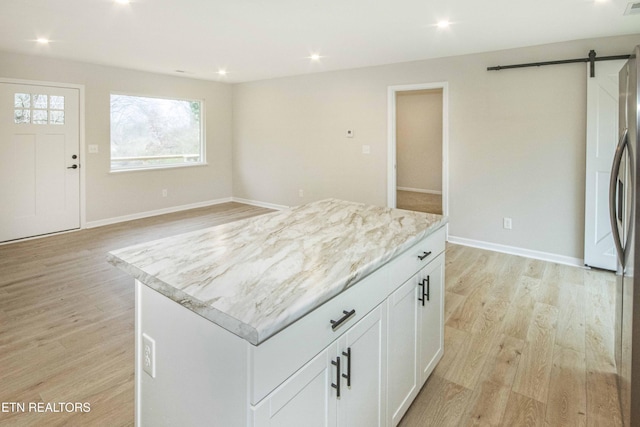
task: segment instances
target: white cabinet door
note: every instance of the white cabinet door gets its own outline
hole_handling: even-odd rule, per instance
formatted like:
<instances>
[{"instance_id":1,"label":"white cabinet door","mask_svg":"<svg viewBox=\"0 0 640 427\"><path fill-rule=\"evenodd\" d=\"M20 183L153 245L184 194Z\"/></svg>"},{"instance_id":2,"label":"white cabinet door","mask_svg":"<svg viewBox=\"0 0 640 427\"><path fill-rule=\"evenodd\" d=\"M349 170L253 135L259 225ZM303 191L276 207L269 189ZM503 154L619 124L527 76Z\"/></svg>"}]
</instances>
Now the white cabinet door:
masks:
<instances>
[{"instance_id":1,"label":"white cabinet door","mask_svg":"<svg viewBox=\"0 0 640 427\"><path fill-rule=\"evenodd\" d=\"M260 427L303 426L397 426L443 354L443 333L444 255L441 254L392 293L388 299L370 312L333 343L281 385L253 409L254 425Z\"/></svg>"},{"instance_id":2,"label":"white cabinet door","mask_svg":"<svg viewBox=\"0 0 640 427\"><path fill-rule=\"evenodd\" d=\"M419 391L417 366L418 350L418 327L417 323L418 311L417 291L418 287L418 275L416 274L406 282L389 297L388 334L388 367L387 374L388 402L387 411L388 425L396 426L409 407Z\"/></svg>"},{"instance_id":3,"label":"white cabinet door","mask_svg":"<svg viewBox=\"0 0 640 427\"><path fill-rule=\"evenodd\" d=\"M419 386L423 385L442 356L444 343L443 319L444 307L444 256L441 255L435 259L418 274L421 285L418 288L418 298L424 300L418 302L418 328L419 356L418 361L420 381Z\"/></svg>"},{"instance_id":4,"label":"white cabinet door","mask_svg":"<svg viewBox=\"0 0 640 427\"><path fill-rule=\"evenodd\" d=\"M382 303L350 329L339 341L338 349L341 360L341 396L338 400L338 425L346 427L361 426L373 427L386 425L386 343L385 339L386 331L386 304Z\"/></svg>"},{"instance_id":5,"label":"white cabinet door","mask_svg":"<svg viewBox=\"0 0 640 427\"><path fill-rule=\"evenodd\" d=\"M330 386L336 381L337 371L336 366L331 363L337 351L337 346L335 342L304 366L268 396L253 409L253 425L257 427L298 427L303 425L307 427L332 427L336 425L336 409L337 403L336 390Z\"/></svg>"}]
</instances>

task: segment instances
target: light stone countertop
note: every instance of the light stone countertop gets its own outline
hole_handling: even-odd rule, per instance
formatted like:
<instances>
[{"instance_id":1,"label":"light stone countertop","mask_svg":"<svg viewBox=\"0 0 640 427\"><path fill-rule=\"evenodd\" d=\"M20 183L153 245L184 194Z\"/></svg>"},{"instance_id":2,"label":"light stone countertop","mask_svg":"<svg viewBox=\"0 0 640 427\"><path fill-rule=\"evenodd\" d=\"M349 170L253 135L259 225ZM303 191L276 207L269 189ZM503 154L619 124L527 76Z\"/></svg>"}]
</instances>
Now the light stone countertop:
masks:
<instances>
[{"instance_id":1,"label":"light stone countertop","mask_svg":"<svg viewBox=\"0 0 640 427\"><path fill-rule=\"evenodd\" d=\"M448 221L444 216L372 206L334 199L328 199L288 209L137 245L110 252L107 260L149 287L255 345L259 344L343 291L425 237L443 226Z\"/></svg>"}]
</instances>

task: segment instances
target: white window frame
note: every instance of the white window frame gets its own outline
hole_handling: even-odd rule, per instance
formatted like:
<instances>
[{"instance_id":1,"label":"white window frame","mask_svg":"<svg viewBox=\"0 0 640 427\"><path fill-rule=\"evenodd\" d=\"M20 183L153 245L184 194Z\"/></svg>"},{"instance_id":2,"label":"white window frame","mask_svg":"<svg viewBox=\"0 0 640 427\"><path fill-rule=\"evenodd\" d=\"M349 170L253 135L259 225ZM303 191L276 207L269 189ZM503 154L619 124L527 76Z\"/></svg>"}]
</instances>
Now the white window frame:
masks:
<instances>
[{"instance_id":1,"label":"white window frame","mask_svg":"<svg viewBox=\"0 0 640 427\"><path fill-rule=\"evenodd\" d=\"M183 168L207 166L206 137L206 110L205 99L189 98L184 98L168 96L154 95L126 92L121 92L111 91L109 95L109 173L114 174L126 172L137 172L155 170ZM196 102L200 102L200 128L201 162L175 164L153 165L137 167L113 169L111 161L111 95L118 95L134 97L149 98L178 101Z\"/></svg>"}]
</instances>

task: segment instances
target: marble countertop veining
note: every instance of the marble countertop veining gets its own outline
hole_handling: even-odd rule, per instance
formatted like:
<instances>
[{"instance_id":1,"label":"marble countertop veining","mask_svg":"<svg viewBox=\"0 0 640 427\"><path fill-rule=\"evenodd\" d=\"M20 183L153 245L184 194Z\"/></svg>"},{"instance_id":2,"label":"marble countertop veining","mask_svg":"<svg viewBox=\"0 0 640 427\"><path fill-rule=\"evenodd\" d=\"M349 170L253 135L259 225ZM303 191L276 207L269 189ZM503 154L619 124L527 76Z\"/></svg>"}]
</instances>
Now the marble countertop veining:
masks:
<instances>
[{"instance_id":1,"label":"marble countertop veining","mask_svg":"<svg viewBox=\"0 0 640 427\"><path fill-rule=\"evenodd\" d=\"M171 299L255 345L259 344L352 285L445 224L447 219L443 216L373 206L333 199L327 199L280 211L112 251L108 255L109 262Z\"/></svg>"}]
</instances>

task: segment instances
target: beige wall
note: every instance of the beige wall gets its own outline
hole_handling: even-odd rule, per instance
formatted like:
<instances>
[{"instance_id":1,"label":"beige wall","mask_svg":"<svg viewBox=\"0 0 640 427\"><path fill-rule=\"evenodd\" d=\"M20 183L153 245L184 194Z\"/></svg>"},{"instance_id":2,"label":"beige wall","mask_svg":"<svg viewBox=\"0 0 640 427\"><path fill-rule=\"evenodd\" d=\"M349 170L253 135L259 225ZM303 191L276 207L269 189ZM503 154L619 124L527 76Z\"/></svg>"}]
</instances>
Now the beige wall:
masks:
<instances>
[{"instance_id":1,"label":"beige wall","mask_svg":"<svg viewBox=\"0 0 640 427\"><path fill-rule=\"evenodd\" d=\"M233 93L233 196L288 205L329 197L337 197L381 205L386 205L387 157L387 87L393 85L449 81L449 197L450 235L459 237L582 258L584 220L586 64L577 64L487 72L486 66L583 57L593 48L601 55L627 54L640 40L640 35L586 40L511 50L269 80L235 85ZM501 219L506 216L513 218L513 231L503 230ZM355 139L345 139L345 129L355 129ZM361 154L362 144L371 145L371 154ZM297 197L300 188L305 190L305 197Z\"/></svg>"},{"instance_id":2,"label":"beige wall","mask_svg":"<svg viewBox=\"0 0 640 427\"><path fill-rule=\"evenodd\" d=\"M91 222L178 206L208 201L231 196L231 113L232 87L226 84L126 70L117 68L39 57L0 52L0 78L23 79L85 85L86 144L95 144L99 146L99 154L86 154L83 164L86 174L86 220ZM143 95L198 99L204 99L206 112L207 166L163 170L116 173L109 174L110 153L109 134L109 97L111 91ZM161 189L168 189L168 197L162 198Z\"/></svg>"},{"instance_id":3,"label":"beige wall","mask_svg":"<svg viewBox=\"0 0 640 427\"><path fill-rule=\"evenodd\" d=\"M396 129L397 187L408 188L438 192L442 192L442 89L431 89L396 92Z\"/></svg>"},{"instance_id":4,"label":"beige wall","mask_svg":"<svg viewBox=\"0 0 640 427\"><path fill-rule=\"evenodd\" d=\"M528 48L300 76L234 85L230 85L46 58L0 52L0 77L81 84L86 88L86 144L98 144L101 153L85 155L87 221L95 221L233 196L289 206L330 196L381 205L387 204L387 89L394 85L440 82L449 82L449 195L450 235L459 237L582 258L584 211L586 65L580 64L488 72L486 66L581 57L593 48L601 55L627 54L640 40L640 35L553 44ZM170 170L109 174L109 92L205 99L207 112L207 148L208 166ZM501 229L504 216L513 217L513 231ZM355 138L346 138L346 129L354 130ZM169 189L168 198L161 198L161 188ZM370 146L370 154L363 154L362 146Z\"/></svg>"}]
</instances>

